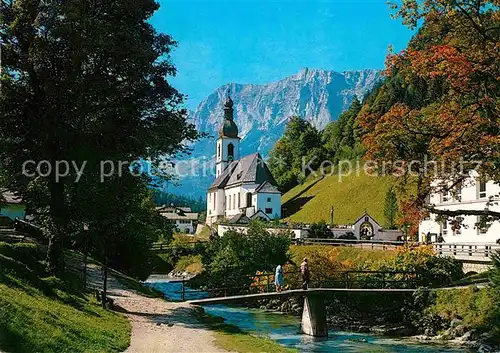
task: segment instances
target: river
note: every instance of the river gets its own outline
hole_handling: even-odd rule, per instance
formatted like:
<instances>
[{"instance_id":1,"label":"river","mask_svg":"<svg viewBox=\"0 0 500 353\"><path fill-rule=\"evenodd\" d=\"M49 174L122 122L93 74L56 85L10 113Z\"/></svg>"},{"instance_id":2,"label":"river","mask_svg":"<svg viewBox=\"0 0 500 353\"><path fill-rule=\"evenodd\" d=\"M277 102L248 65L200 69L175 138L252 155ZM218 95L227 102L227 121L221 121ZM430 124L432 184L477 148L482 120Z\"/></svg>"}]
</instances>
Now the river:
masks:
<instances>
[{"instance_id":1,"label":"river","mask_svg":"<svg viewBox=\"0 0 500 353\"><path fill-rule=\"evenodd\" d=\"M329 338L317 338L300 334L300 318L293 316L256 309L251 309L240 306L210 305L204 307L207 313L224 318L226 323L238 326L241 330L255 334L268 337L282 345L298 349L302 352L401 352L409 353L442 352L468 352L468 350L452 347L416 344L408 340L402 339L392 339L374 335L329 330ZM181 284L173 282L155 281L146 283L161 291L169 298L175 300L180 300ZM192 293L188 291L185 299L192 299L204 297L205 293L196 292Z\"/></svg>"}]
</instances>

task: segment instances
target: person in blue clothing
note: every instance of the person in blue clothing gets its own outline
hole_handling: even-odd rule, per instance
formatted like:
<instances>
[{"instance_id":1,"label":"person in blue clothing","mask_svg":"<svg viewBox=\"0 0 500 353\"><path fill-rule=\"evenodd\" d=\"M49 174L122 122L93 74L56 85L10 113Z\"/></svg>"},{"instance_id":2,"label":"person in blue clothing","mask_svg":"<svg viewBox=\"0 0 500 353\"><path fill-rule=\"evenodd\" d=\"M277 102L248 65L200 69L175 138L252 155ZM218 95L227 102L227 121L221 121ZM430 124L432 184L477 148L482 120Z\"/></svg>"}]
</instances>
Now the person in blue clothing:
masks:
<instances>
[{"instance_id":1,"label":"person in blue clothing","mask_svg":"<svg viewBox=\"0 0 500 353\"><path fill-rule=\"evenodd\" d=\"M284 285L283 267L282 265L278 265L276 268L275 273L275 283L276 291L280 293Z\"/></svg>"}]
</instances>

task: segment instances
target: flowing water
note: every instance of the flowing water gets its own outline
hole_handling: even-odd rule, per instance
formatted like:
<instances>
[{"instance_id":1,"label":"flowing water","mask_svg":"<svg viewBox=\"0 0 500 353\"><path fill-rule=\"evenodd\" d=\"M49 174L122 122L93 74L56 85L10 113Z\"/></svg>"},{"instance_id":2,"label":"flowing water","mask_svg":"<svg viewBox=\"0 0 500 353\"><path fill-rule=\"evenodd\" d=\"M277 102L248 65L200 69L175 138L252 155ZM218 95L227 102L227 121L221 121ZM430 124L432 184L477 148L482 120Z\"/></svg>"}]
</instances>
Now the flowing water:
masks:
<instances>
[{"instance_id":1,"label":"flowing water","mask_svg":"<svg viewBox=\"0 0 500 353\"><path fill-rule=\"evenodd\" d=\"M268 337L282 345L298 349L302 352L403 352L407 353L446 352L467 352L467 350L456 348L434 345L428 345L416 344L404 339L391 339L379 336L358 333L329 330L329 338L318 338L300 334L300 318L294 316L237 306L215 305L204 306L205 312L224 318L226 323L238 326L241 330L255 334ZM161 291L169 298L180 301L182 284L173 282L155 281L147 284ZM190 292L186 289L185 299L192 299L205 297L206 293Z\"/></svg>"}]
</instances>

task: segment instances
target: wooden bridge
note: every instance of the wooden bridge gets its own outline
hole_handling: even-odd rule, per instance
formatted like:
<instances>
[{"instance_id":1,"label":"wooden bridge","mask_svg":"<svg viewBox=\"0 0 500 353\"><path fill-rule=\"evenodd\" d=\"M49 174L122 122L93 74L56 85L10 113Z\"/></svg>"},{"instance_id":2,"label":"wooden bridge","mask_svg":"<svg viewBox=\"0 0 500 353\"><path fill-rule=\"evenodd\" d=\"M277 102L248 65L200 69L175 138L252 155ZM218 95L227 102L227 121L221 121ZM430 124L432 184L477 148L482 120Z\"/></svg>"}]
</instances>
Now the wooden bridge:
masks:
<instances>
[{"instance_id":1,"label":"wooden bridge","mask_svg":"<svg viewBox=\"0 0 500 353\"><path fill-rule=\"evenodd\" d=\"M271 299L293 297L304 297L304 302L301 327L303 333L314 336L327 336L326 313L324 299L326 294L333 293L379 293L383 295L391 293L406 293L411 294L420 286L424 284L421 274L415 272L395 271L333 271L338 278L332 279L328 282L315 282L322 287L316 288L287 290L279 292L270 291L275 287L271 285L274 281L274 273L263 273L248 277L254 281L249 287L229 287L226 281L222 288L186 291L184 283L182 283L181 300L185 299L186 294L193 294L197 292L214 295L214 297L188 300L187 303L194 305L224 304L239 303L264 299ZM293 276L301 274L297 271L284 273L285 277L291 276L287 280L294 283ZM264 283L260 284L262 279Z\"/></svg>"},{"instance_id":2,"label":"wooden bridge","mask_svg":"<svg viewBox=\"0 0 500 353\"><path fill-rule=\"evenodd\" d=\"M278 292L263 293L239 295L191 300L186 303L194 305L225 304L238 303L263 299L270 299L292 297L303 297L304 301L301 325L301 329L304 334L320 337L326 337L328 334L326 319L326 311L324 301L325 294L339 292L364 293L379 293L383 294L396 293L412 293L417 289L391 289L369 288L313 288L305 290L301 289Z\"/></svg>"}]
</instances>

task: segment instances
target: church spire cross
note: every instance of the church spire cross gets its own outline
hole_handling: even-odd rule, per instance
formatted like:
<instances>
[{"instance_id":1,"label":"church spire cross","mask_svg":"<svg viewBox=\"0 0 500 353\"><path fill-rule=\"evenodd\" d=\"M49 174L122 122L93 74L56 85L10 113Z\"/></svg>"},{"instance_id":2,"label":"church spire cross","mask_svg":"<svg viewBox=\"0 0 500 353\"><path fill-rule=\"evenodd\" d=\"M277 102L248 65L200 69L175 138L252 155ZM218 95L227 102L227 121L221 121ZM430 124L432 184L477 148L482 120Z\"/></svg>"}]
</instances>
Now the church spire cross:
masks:
<instances>
[{"instance_id":1,"label":"church spire cross","mask_svg":"<svg viewBox=\"0 0 500 353\"><path fill-rule=\"evenodd\" d=\"M230 96L230 88L228 88L226 94L226 101L224 105L224 119L227 120L233 120L233 102Z\"/></svg>"},{"instance_id":2,"label":"church spire cross","mask_svg":"<svg viewBox=\"0 0 500 353\"><path fill-rule=\"evenodd\" d=\"M219 135L232 138L238 138L238 129L234 121L234 115L233 102L230 95L230 87L227 88L226 95L226 100L224 104L224 119L221 126L219 130Z\"/></svg>"}]
</instances>

